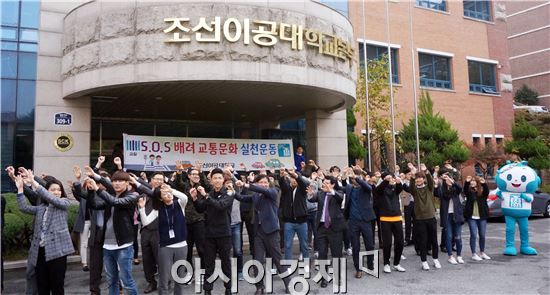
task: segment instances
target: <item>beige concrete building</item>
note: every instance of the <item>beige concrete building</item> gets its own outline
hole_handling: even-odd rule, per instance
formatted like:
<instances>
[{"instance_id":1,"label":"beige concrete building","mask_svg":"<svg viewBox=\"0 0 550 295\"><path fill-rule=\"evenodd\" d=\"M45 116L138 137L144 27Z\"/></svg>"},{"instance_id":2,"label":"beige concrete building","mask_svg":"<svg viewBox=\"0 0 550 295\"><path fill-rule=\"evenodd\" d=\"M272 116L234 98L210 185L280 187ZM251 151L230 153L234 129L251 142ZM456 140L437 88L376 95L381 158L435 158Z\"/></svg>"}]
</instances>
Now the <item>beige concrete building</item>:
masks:
<instances>
[{"instance_id":1,"label":"beige concrete building","mask_svg":"<svg viewBox=\"0 0 550 295\"><path fill-rule=\"evenodd\" d=\"M352 25L346 17L324 5L312 1L294 2L268 1L238 2L216 1L175 1L171 2L131 1L114 2L110 1L64 2L43 1L40 5L38 39L33 167L38 171L46 171L63 179L70 179L72 165L88 165L99 154L115 155L122 142L122 133L166 136L264 138L265 130L276 129L282 121L305 117L308 156L324 166L347 164L347 145L345 108L355 102L356 66ZM54 119L60 112L72 115L70 124L54 124Z\"/></svg>"},{"instance_id":2,"label":"beige concrete building","mask_svg":"<svg viewBox=\"0 0 550 295\"><path fill-rule=\"evenodd\" d=\"M539 95L539 104L550 107L550 1L510 1L505 3L507 7L508 41L510 64L512 68L512 80L515 89L518 89L524 84L537 91Z\"/></svg>"}]
</instances>

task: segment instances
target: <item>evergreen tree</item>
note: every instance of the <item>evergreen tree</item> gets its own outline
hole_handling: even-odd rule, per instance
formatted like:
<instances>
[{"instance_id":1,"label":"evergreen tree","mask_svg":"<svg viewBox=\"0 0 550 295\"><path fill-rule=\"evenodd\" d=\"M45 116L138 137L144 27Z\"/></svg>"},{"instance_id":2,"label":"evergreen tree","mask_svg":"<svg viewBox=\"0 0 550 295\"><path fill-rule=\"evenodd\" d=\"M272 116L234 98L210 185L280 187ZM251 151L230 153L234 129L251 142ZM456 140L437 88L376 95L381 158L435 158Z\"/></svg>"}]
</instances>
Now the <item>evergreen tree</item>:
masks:
<instances>
[{"instance_id":1,"label":"evergreen tree","mask_svg":"<svg viewBox=\"0 0 550 295\"><path fill-rule=\"evenodd\" d=\"M545 143L536 127L530 124L521 116L515 123L512 129L512 140L505 143L505 151L509 153L515 153L523 159L528 161L529 165L530 166L536 169L545 169L550 168L550 148Z\"/></svg>"},{"instance_id":2,"label":"evergreen tree","mask_svg":"<svg viewBox=\"0 0 550 295\"><path fill-rule=\"evenodd\" d=\"M437 165L442 165L445 160L451 160L458 163L464 162L469 159L470 151L458 137L458 133L445 118L438 113L434 114L433 109L433 102L429 94L423 91L419 103L419 113L418 118L420 154L421 161L429 167L433 167ZM406 153L416 153L416 144L415 121L413 116L400 132L399 136L402 144L403 151Z\"/></svg>"},{"instance_id":3,"label":"evergreen tree","mask_svg":"<svg viewBox=\"0 0 550 295\"><path fill-rule=\"evenodd\" d=\"M534 90L530 88L525 84L523 84L516 92L514 98L515 101L522 104L530 105L534 105L538 104L539 99L538 98L538 93Z\"/></svg>"}]
</instances>

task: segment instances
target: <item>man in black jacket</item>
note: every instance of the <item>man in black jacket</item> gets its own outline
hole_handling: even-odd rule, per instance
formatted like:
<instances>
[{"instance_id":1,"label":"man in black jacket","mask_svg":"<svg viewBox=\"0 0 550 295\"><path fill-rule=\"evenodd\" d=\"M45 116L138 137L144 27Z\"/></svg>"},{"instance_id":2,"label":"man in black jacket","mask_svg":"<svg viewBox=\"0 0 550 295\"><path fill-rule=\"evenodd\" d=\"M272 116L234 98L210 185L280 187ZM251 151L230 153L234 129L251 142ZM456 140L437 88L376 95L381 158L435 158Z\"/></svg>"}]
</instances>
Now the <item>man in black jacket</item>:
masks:
<instances>
[{"instance_id":1,"label":"man in black jacket","mask_svg":"<svg viewBox=\"0 0 550 295\"><path fill-rule=\"evenodd\" d=\"M129 191L130 176L125 171L116 171L112 177L112 184L116 195L114 197L105 190L101 190L94 180L89 177L86 181L86 186L89 194L88 199L91 208L98 210L104 209L102 226L103 238L103 259L105 267L109 292L110 295L119 294L119 279L121 280L124 288L128 294L138 294L137 286L132 274L133 245L134 235L133 218L136 202L138 197L137 193Z\"/></svg>"},{"instance_id":2,"label":"man in black jacket","mask_svg":"<svg viewBox=\"0 0 550 295\"><path fill-rule=\"evenodd\" d=\"M144 275L148 284L144 291L145 294L151 293L157 289L157 283L154 275L157 271L158 265L159 239L158 226L158 219L156 219L146 226L142 227L140 232L141 236L141 243ZM155 172L151 175L151 179L149 184L137 177L132 177L132 180L136 188L136 191L142 195L140 197L145 198L146 201L145 206L146 215L150 214L153 209L153 191L164 183L165 177L162 172Z\"/></svg>"},{"instance_id":3,"label":"man in black jacket","mask_svg":"<svg viewBox=\"0 0 550 295\"><path fill-rule=\"evenodd\" d=\"M223 273L229 280L224 283L225 289L225 294L231 294L231 269L230 254L232 245L231 236L231 213L234 196L223 188L224 174L220 168L214 168L211 173L211 182L212 190L207 194L203 187L193 188L189 192L193 200L196 210L200 213L205 213L205 241L204 264L206 268L205 272L204 287L205 295L211 294L213 287L213 283L208 282L208 278L214 273L216 254L220 257Z\"/></svg>"},{"instance_id":4,"label":"man in black jacket","mask_svg":"<svg viewBox=\"0 0 550 295\"><path fill-rule=\"evenodd\" d=\"M300 249L303 258L309 258L309 254L307 242L307 218L308 214L306 201L307 199L307 191L308 181L293 169L288 169L288 173L290 177L287 177L285 172L281 170L282 175L279 180L281 191L281 198L280 207L282 208L282 212L284 223L285 259L289 260L292 259L292 246L295 234L297 234L299 239Z\"/></svg>"},{"instance_id":5,"label":"man in black jacket","mask_svg":"<svg viewBox=\"0 0 550 295\"><path fill-rule=\"evenodd\" d=\"M359 264L359 256L361 235L362 235L366 250L369 251L374 250L374 239L373 230L371 223L376 217L373 208L372 191L373 187L367 182L369 179L367 174L367 180L363 179L363 171L359 168L347 169L352 182L346 186L346 196L345 217L349 220L349 224L352 246L352 254L355 270L356 268L356 278L361 278L363 274ZM367 269L373 269L373 255L367 255Z\"/></svg>"},{"instance_id":6,"label":"man in black jacket","mask_svg":"<svg viewBox=\"0 0 550 295\"><path fill-rule=\"evenodd\" d=\"M342 234L345 227L345 222L341 206L344 196L342 192L335 190L337 179L332 176L326 176L322 183L322 190L316 194L308 193L308 201L318 203L318 212L315 225L316 223L318 237L317 238L319 253L319 260L326 260L328 257L328 248L330 247L332 258L340 258L342 255ZM326 288L328 283L325 279L321 279L321 287Z\"/></svg>"}]
</instances>

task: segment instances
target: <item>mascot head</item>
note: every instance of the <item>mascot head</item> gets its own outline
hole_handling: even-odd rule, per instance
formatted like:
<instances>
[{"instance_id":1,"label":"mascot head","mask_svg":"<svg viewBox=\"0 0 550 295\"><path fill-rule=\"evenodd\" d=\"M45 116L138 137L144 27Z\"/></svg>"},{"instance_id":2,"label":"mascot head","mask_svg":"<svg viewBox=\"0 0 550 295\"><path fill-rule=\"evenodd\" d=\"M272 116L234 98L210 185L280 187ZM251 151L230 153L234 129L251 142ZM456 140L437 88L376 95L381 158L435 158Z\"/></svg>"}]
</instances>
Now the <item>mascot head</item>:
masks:
<instances>
[{"instance_id":1,"label":"mascot head","mask_svg":"<svg viewBox=\"0 0 550 295\"><path fill-rule=\"evenodd\" d=\"M499 189L502 191L521 193L534 193L541 183L540 179L534 170L528 166L526 160L519 163L512 163L507 160L507 164L499 169L496 176L496 183Z\"/></svg>"}]
</instances>

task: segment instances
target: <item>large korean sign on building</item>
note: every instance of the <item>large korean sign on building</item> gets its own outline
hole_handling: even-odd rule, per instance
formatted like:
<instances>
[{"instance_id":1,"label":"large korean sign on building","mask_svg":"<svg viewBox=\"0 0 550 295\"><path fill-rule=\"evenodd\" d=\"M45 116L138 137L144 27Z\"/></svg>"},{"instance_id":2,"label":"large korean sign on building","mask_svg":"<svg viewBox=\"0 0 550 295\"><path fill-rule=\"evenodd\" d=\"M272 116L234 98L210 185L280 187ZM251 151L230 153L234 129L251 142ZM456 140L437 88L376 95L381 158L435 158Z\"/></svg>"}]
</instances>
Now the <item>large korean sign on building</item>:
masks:
<instances>
[{"instance_id":1,"label":"large korean sign on building","mask_svg":"<svg viewBox=\"0 0 550 295\"><path fill-rule=\"evenodd\" d=\"M259 46L266 47L272 47L279 43L287 42L290 47L294 50L304 50L305 47L311 47L316 49L321 54L335 58L344 62L349 62L350 68L355 58L354 48L350 43L333 34L307 28L300 25L261 20L251 20L246 18L241 21L235 18L228 18L222 23L221 17L217 16L211 20L201 17L196 25L192 25L190 18L181 18L175 17L163 19L169 26L163 31L170 36L165 42L168 43L186 43L191 42L193 37L198 42L203 42L220 43L222 38L231 43L242 42L246 45L253 43Z\"/></svg>"},{"instance_id":2,"label":"large korean sign on building","mask_svg":"<svg viewBox=\"0 0 550 295\"><path fill-rule=\"evenodd\" d=\"M123 134L124 146L124 168L139 171L175 171L177 162L181 162L183 168L189 168L195 165L196 161L200 161L203 169L208 170L218 167L232 166L237 170L241 169L240 164L244 163L247 169L252 170L285 168L294 167L292 140L228 139L202 138L188 138L145 136Z\"/></svg>"}]
</instances>

